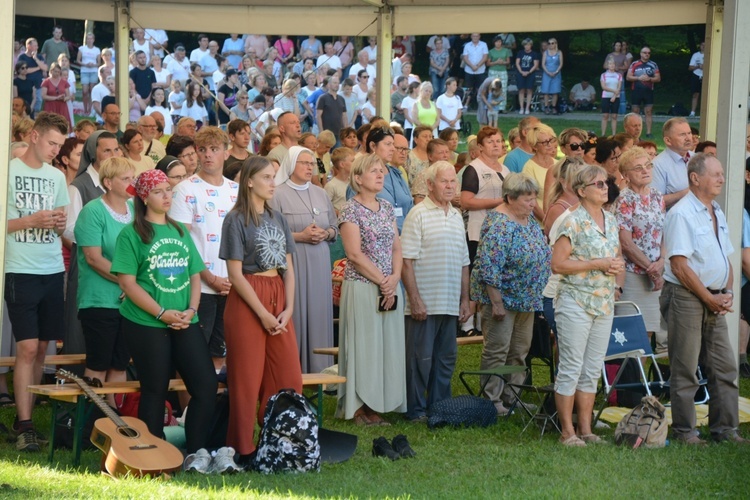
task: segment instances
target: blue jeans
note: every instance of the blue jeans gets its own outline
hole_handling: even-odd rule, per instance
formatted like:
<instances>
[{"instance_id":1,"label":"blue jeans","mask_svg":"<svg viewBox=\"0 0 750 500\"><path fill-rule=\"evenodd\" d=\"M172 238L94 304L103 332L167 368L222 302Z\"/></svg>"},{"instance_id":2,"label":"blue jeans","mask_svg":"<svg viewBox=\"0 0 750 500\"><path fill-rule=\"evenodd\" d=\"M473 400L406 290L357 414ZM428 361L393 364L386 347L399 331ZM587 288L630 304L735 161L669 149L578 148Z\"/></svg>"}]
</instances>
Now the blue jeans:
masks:
<instances>
[{"instance_id":1,"label":"blue jeans","mask_svg":"<svg viewBox=\"0 0 750 500\"><path fill-rule=\"evenodd\" d=\"M431 80L433 88L433 95L435 99L441 95L445 90L445 82L448 77L447 69L442 76L438 76L437 73L430 73Z\"/></svg>"},{"instance_id":2,"label":"blue jeans","mask_svg":"<svg viewBox=\"0 0 750 500\"><path fill-rule=\"evenodd\" d=\"M620 102L618 114L622 116L626 114L626 108L627 104L625 92L625 88L621 89L620 98Z\"/></svg>"}]
</instances>

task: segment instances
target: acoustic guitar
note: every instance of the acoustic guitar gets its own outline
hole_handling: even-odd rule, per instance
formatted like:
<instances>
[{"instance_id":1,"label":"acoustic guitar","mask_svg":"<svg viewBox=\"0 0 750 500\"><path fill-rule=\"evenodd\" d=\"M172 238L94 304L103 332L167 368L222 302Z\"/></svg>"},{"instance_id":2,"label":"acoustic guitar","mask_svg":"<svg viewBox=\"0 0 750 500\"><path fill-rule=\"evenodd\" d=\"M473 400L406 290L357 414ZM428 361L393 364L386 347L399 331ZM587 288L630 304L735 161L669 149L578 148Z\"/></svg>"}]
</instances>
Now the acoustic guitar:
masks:
<instances>
[{"instance_id":1,"label":"acoustic guitar","mask_svg":"<svg viewBox=\"0 0 750 500\"><path fill-rule=\"evenodd\" d=\"M56 373L57 378L77 384L86 395L107 417L96 420L90 438L92 443L103 452L102 463L102 470L116 477L128 475L139 477L146 476L157 476L179 470L183 463L183 455L175 446L151 434L144 422L136 418L120 416L83 380L74 374L59 368Z\"/></svg>"}]
</instances>

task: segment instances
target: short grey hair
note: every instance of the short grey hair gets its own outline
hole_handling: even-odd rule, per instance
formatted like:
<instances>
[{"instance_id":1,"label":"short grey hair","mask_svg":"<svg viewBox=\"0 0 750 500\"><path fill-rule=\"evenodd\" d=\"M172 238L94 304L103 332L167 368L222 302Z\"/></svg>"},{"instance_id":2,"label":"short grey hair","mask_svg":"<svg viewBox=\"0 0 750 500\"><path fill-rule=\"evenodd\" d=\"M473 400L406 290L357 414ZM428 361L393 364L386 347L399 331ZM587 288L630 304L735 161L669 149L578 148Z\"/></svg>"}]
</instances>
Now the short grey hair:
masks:
<instances>
[{"instance_id":1,"label":"short grey hair","mask_svg":"<svg viewBox=\"0 0 750 500\"><path fill-rule=\"evenodd\" d=\"M642 119L640 115L636 113L629 113L624 116L623 123L627 123L629 120L633 119L637 119L642 122Z\"/></svg>"},{"instance_id":2,"label":"short grey hair","mask_svg":"<svg viewBox=\"0 0 750 500\"><path fill-rule=\"evenodd\" d=\"M505 177L502 187L503 198L506 203L509 199L514 200L523 195L538 195L539 191L539 185L535 180L521 173L512 173Z\"/></svg>"},{"instance_id":3,"label":"short grey hair","mask_svg":"<svg viewBox=\"0 0 750 500\"><path fill-rule=\"evenodd\" d=\"M455 167L450 163L446 161L437 161L428 167L425 171L424 178L426 182L430 182L434 183L438 173L450 170L455 173Z\"/></svg>"},{"instance_id":4,"label":"short grey hair","mask_svg":"<svg viewBox=\"0 0 750 500\"><path fill-rule=\"evenodd\" d=\"M711 154L702 153L698 153L693 155L689 161L687 167L688 177L691 173L695 173L700 176L704 174L706 169L706 163L708 159L712 159L715 161L720 162L715 156Z\"/></svg>"},{"instance_id":5,"label":"short grey hair","mask_svg":"<svg viewBox=\"0 0 750 500\"><path fill-rule=\"evenodd\" d=\"M600 176L607 178L607 173L605 169L599 166L587 164L578 170L572 180L573 181L571 187L580 199L579 190L583 189L597 177Z\"/></svg>"}]
</instances>

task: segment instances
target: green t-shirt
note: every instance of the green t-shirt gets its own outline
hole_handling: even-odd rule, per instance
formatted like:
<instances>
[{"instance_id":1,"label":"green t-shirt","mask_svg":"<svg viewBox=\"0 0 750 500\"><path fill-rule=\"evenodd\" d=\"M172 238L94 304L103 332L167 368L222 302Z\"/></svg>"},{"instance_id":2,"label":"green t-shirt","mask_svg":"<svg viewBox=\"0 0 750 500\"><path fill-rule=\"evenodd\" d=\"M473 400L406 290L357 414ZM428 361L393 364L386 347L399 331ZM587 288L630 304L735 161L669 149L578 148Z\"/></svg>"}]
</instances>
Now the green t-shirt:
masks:
<instances>
[{"instance_id":1,"label":"green t-shirt","mask_svg":"<svg viewBox=\"0 0 750 500\"><path fill-rule=\"evenodd\" d=\"M189 307L190 295L190 277L204 270L205 266L188 231L183 224L178 223L183 232L182 237L174 226L168 224L162 225L153 224L154 236L150 243L144 244L136 232L132 224L125 227L118 236L111 270L112 274L126 274L136 276L136 281L162 308L183 311ZM141 309L126 297L120 307L121 316L135 323L146 326L162 328L166 325L151 314ZM195 323L199 320L196 314L191 322Z\"/></svg>"},{"instance_id":2,"label":"green t-shirt","mask_svg":"<svg viewBox=\"0 0 750 500\"><path fill-rule=\"evenodd\" d=\"M508 48L504 47L498 50L494 48L489 51L489 61L492 62L496 61L500 59L505 59L511 56L512 52ZM503 73L507 71L507 65L494 65L489 67L489 74L494 74Z\"/></svg>"},{"instance_id":3,"label":"green t-shirt","mask_svg":"<svg viewBox=\"0 0 750 500\"><path fill-rule=\"evenodd\" d=\"M77 303L79 309L90 308L102 308L115 309L120 307L120 300L121 290L118 284L104 278L86 262L82 247L100 247L104 258L112 262L118 235L129 224L116 221L107 208L102 198L97 198L84 206L79 215L74 230L78 247L77 252L77 261L79 270L78 281ZM132 202L128 202L130 213L133 213Z\"/></svg>"}]
</instances>

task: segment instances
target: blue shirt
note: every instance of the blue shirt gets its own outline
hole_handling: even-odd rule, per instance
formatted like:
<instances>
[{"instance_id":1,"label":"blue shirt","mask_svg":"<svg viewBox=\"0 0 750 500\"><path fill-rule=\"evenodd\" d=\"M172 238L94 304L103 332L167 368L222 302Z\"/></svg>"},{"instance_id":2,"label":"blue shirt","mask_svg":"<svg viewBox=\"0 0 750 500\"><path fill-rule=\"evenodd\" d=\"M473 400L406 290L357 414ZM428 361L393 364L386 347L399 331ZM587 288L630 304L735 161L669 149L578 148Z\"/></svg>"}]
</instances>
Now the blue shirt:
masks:
<instances>
[{"instance_id":1,"label":"blue shirt","mask_svg":"<svg viewBox=\"0 0 750 500\"><path fill-rule=\"evenodd\" d=\"M508 168L512 172L517 173L521 173L525 165L532 157L534 153L528 153L519 147L517 147L510 152L506 155L504 163Z\"/></svg>"},{"instance_id":2,"label":"blue shirt","mask_svg":"<svg viewBox=\"0 0 750 500\"><path fill-rule=\"evenodd\" d=\"M389 165L387 167L389 174L385 176L383 190L377 194L376 198L387 200L393 206L399 233L401 232L405 218L413 206L413 199L409 188L398 169ZM347 200L351 199L356 193L348 186L346 196Z\"/></svg>"},{"instance_id":3,"label":"blue shirt","mask_svg":"<svg viewBox=\"0 0 750 500\"><path fill-rule=\"evenodd\" d=\"M728 226L724 213L716 202L711 201L717 221L718 237L714 232L712 219L706 206L691 191L667 212L664 230L664 238L666 250L664 279L672 284L681 284L671 269L670 257L677 255L686 257L689 266L695 273L703 285L710 289L719 290L727 286L730 270L728 256L734 251L729 239Z\"/></svg>"},{"instance_id":4,"label":"blue shirt","mask_svg":"<svg viewBox=\"0 0 750 500\"><path fill-rule=\"evenodd\" d=\"M650 185L652 187L664 195L671 194L681 191L689 187L689 182L687 172L687 164L680 155L668 148L667 148L654 159L653 179ZM687 153L692 157L692 153Z\"/></svg>"}]
</instances>

